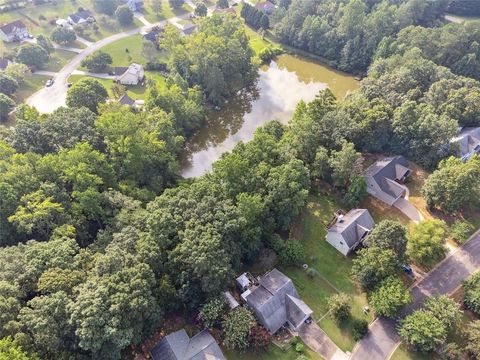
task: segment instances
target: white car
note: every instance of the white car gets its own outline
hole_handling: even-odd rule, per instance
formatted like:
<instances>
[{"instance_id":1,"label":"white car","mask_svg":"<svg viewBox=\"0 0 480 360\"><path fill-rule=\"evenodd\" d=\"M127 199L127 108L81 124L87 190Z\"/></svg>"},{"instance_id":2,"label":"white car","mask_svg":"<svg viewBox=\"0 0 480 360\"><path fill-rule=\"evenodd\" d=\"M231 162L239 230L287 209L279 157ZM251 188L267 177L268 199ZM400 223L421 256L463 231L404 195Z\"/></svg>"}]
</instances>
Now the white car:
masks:
<instances>
[{"instance_id":1,"label":"white car","mask_svg":"<svg viewBox=\"0 0 480 360\"><path fill-rule=\"evenodd\" d=\"M54 79L49 79L48 81L47 79L46 86L47 87L49 87L53 85L54 83Z\"/></svg>"}]
</instances>

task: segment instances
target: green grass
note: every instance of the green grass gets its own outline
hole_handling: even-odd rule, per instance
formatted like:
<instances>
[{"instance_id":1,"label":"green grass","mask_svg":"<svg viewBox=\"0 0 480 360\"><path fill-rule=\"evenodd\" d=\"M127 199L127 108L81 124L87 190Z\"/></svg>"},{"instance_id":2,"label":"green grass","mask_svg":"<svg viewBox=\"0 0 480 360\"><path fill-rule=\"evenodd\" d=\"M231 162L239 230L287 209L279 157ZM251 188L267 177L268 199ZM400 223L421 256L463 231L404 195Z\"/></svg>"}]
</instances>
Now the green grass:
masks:
<instances>
[{"instance_id":1,"label":"green grass","mask_svg":"<svg viewBox=\"0 0 480 360\"><path fill-rule=\"evenodd\" d=\"M433 356L432 354L425 354L419 353L413 350L408 349L404 344L401 344L393 354L391 358L389 359L394 360L430 360L434 357Z\"/></svg>"},{"instance_id":2,"label":"green grass","mask_svg":"<svg viewBox=\"0 0 480 360\"><path fill-rule=\"evenodd\" d=\"M76 54L72 52L63 50L57 50L59 49L52 51L50 59L47 64L45 64L42 68L42 70L51 71L57 72L57 71L61 70L66 63L73 58Z\"/></svg>"},{"instance_id":3,"label":"green grass","mask_svg":"<svg viewBox=\"0 0 480 360\"><path fill-rule=\"evenodd\" d=\"M154 23L163 20L193 12L193 10L188 4L184 4L181 8L177 9L172 9L167 1L163 1L161 9L157 16L153 10L152 11L151 2L148 0L145 1L144 12L145 17L149 22Z\"/></svg>"},{"instance_id":4,"label":"green grass","mask_svg":"<svg viewBox=\"0 0 480 360\"><path fill-rule=\"evenodd\" d=\"M32 74L26 78L25 83L20 86L15 95L15 99L17 103L21 103L27 98L38 90L44 86L49 77L47 76Z\"/></svg>"},{"instance_id":5,"label":"green grass","mask_svg":"<svg viewBox=\"0 0 480 360\"><path fill-rule=\"evenodd\" d=\"M101 49L102 51L107 53L111 55L113 61L112 66L127 66L134 62L139 63L145 65L147 61L142 54L143 46L143 40L142 35L138 34L120 40L109 44ZM165 59L166 55L162 52L158 52L158 58L161 60Z\"/></svg>"},{"instance_id":6,"label":"green grass","mask_svg":"<svg viewBox=\"0 0 480 360\"><path fill-rule=\"evenodd\" d=\"M292 230L292 236L297 239L303 244L308 255L307 264L318 271L319 275L310 279L302 268L291 267L282 270L293 279L295 285L302 298L314 311L314 319L324 318L318 324L336 344L344 351L351 351L356 343L351 337L352 321L347 321L339 327L329 315L323 317L328 310L327 304L328 298L338 290L352 296L352 318L363 318L370 322L374 319L372 314L364 315L363 308L367 303L366 295L357 288L350 276L352 261L350 257L346 258L333 247L325 241L326 230L325 226L331 219L334 212L342 207L333 197L321 195L317 196L311 195L308 200L307 205Z\"/></svg>"},{"instance_id":7,"label":"green grass","mask_svg":"<svg viewBox=\"0 0 480 360\"><path fill-rule=\"evenodd\" d=\"M240 353L227 350L223 350L224 353L227 359L232 360L295 360L299 355L292 346L287 352L272 343L265 352L258 352L256 353L252 352ZM315 352L305 346L304 349L305 349L304 354L311 360L322 360L322 358Z\"/></svg>"}]
</instances>

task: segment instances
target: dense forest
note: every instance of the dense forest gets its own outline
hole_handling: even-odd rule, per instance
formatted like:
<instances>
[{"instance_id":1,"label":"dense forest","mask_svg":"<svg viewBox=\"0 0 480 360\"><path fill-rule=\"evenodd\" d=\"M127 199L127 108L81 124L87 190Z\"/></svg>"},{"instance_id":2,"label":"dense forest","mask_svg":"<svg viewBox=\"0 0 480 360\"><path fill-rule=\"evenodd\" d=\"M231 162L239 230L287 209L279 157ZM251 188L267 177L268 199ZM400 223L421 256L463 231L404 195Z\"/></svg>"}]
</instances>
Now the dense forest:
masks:
<instances>
[{"instance_id":1,"label":"dense forest","mask_svg":"<svg viewBox=\"0 0 480 360\"><path fill-rule=\"evenodd\" d=\"M254 261L263 247L273 249L285 265L299 260L298 244L277 234L284 234L304 206L312 184L321 179L336 188L348 206L356 206L365 194L360 151L402 154L425 167L436 170L425 191L429 204L451 213L466 205L479 207L480 187L477 182L480 166L477 158L465 164L447 158L455 151L450 142L460 125L480 126L480 89L478 64L480 24L427 27L440 24L438 20L449 2L420 0L362 1L293 1L288 11L278 11L274 31L284 41L337 61L340 68L352 70L369 70L358 91L340 101L325 89L310 103L300 102L288 126L273 121L258 129L252 141L241 143L215 163L212 172L192 181L180 179L178 155L188 137L202 125L206 104L219 104L255 79L253 53L240 20L217 16L202 20L197 34L184 38L168 26L160 44L169 51L168 65L170 72L165 88L151 88L144 113L114 104L98 104L90 110L77 101L46 116L25 105L19 109L16 127L0 131L0 338L12 339L33 358L54 359L119 359L124 348L141 342L161 327L166 316L175 311L197 311L206 300L225 290L241 267Z\"/></svg>"}]
</instances>

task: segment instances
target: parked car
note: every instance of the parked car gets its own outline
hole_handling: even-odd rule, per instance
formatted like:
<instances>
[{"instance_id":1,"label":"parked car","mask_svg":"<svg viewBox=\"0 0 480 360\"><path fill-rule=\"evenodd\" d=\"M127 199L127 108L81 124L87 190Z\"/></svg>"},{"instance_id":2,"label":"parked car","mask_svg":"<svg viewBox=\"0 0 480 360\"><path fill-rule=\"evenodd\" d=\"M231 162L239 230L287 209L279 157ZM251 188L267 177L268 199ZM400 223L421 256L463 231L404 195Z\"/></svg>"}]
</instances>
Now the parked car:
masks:
<instances>
[{"instance_id":1,"label":"parked car","mask_svg":"<svg viewBox=\"0 0 480 360\"><path fill-rule=\"evenodd\" d=\"M48 81L47 79L46 86L47 87L49 87L53 85L54 83L54 79L49 79Z\"/></svg>"},{"instance_id":2,"label":"parked car","mask_svg":"<svg viewBox=\"0 0 480 360\"><path fill-rule=\"evenodd\" d=\"M406 264L402 264L401 266L403 270L403 271L409 275L413 275L413 270L410 265Z\"/></svg>"},{"instance_id":3,"label":"parked car","mask_svg":"<svg viewBox=\"0 0 480 360\"><path fill-rule=\"evenodd\" d=\"M69 88L73 85L71 82L68 82L67 85L68 89Z\"/></svg>"}]
</instances>

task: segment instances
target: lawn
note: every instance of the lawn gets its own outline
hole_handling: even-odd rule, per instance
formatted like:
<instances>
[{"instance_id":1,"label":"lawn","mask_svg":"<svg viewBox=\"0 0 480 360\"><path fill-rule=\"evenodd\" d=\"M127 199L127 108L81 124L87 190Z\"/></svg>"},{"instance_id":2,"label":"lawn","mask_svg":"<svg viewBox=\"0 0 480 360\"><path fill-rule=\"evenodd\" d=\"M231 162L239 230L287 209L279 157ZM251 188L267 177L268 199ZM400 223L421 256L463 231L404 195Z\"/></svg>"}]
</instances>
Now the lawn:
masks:
<instances>
[{"instance_id":1,"label":"lawn","mask_svg":"<svg viewBox=\"0 0 480 360\"><path fill-rule=\"evenodd\" d=\"M57 72L61 70L66 63L74 57L77 54L69 51L62 50L56 49L58 50L54 50L51 54L50 59L47 64L45 64L42 68L42 70Z\"/></svg>"},{"instance_id":2,"label":"lawn","mask_svg":"<svg viewBox=\"0 0 480 360\"><path fill-rule=\"evenodd\" d=\"M242 353L230 351L224 349L223 352L227 359L232 360L295 360L299 355L294 349L293 347L286 351L277 346L271 343L266 352L254 353L256 352L250 352ZM304 346L304 354L311 360L322 360L322 358L315 352L310 349L306 346Z\"/></svg>"},{"instance_id":3,"label":"lawn","mask_svg":"<svg viewBox=\"0 0 480 360\"><path fill-rule=\"evenodd\" d=\"M342 207L335 198L324 195L311 195L308 200L307 205L292 228L291 236L297 239L303 244L308 255L307 264L318 271L319 275L313 278L308 277L304 269L293 267L282 269L293 280L296 287L303 300L314 310L314 319L321 319L319 325L340 348L345 351L351 351L355 344L351 336L352 321L345 322L342 326L338 326L329 315L324 316L328 311L327 303L330 296L338 291L344 292L352 296L352 314L354 318L364 318L370 322L374 319L372 314L364 315L363 308L367 303L366 295L357 288L350 276L352 261L350 257L346 258L333 247L325 241L326 230L325 226L331 219L335 211Z\"/></svg>"},{"instance_id":4,"label":"lawn","mask_svg":"<svg viewBox=\"0 0 480 360\"><path fill-rule=\"evenodd\" d=\"M15 95L15 99L18 104L24 102L24 100L41 88L43 87L46 82L49 78L48 76L33 74L26 78L26 80L24 84L20 86Z\"/></svg>"},{"instance_id":5,"label":"lawn","mask_svg":"<svg viewBox=\"0 0 480 360\"><path fill-rule=\"evenodd\" d=\"M193 10L188 4L184 4L181 8L177 9L172 9L167 1L163 1L160 12L157 14L153 11L152 6L150 0L145 0L144 13L145 17L149 22L153 23L157 22L177 16L185 15L185 14L193 12Z\"/></svg>"},{"instance_id":6,"label":"lawn","mask_svg":"<svg viewBox=\"0 0 480 360\"><path fill-rule=\"evenodd\" d=\"M432 360L432 354L422 354L415 351L409 349L403 344L401 344L393 354L390 359L393 360Z\"/></svg>"},{"instance_id":7,"label":"lawn","mask_svg":"<svg viewBox=\"0 0 480 360\"><path fill-rule=\"evenodd\" d=\"M120 40L109 44L101 49L102 51L107 53L111 55L113 61L112 66L127 66L133 62L139 63L144 65L148 62L142 54L143 48L143 40L142 35L138 34ZM163 60L167 58L165 52L158 51L158 56L159 60Z\"/></svg>"}]
</instances>

